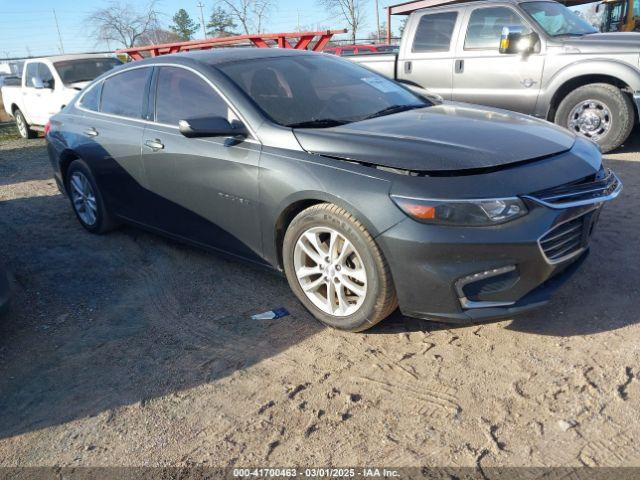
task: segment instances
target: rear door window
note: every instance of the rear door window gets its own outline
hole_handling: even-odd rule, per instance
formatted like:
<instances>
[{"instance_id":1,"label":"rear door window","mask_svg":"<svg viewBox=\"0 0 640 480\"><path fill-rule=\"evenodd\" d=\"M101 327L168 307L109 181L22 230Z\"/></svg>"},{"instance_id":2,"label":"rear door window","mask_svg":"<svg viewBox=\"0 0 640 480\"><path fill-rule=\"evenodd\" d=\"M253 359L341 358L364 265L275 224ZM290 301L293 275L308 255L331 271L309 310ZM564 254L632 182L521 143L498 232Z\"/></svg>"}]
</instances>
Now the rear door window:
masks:
<instances>
[{"instance_id":1,"label":"rear door window","mask_svg":"<svg viewBox=\"0 0 640 480\"><path fill-rule=\"evenodd\" d=\"M142 112L144 100L147 92L147 83L151 68L136 68L112 76L104 80L102 88L101 112L125 117L138 119L142 117Z\"/></svg>"},{"instance_id":2,"label":"rear door window","mask_svg":"<svg viewBox=\"0 0 640 480\"><path fill-rule=\"evenodd\" d=\"M446 52L450 50L451 42L452 37L457 18L457 12L441 12L443 13L426 14L421 17L418 24L414 38L412 48L412 52Z\"/></svg>"},{"instance_id":3,"label":"rear door window","mask_svg":"<svg viewBox=\"0 0 640 480\"><path fill-rule=\"evenodd\" d=\"M219 117L228 118L228 107L226 103L209 84L200 77L192 72L182 68L174 67L161 67L158 75L155 106L156 110L156 121L159 123L177 126L180 120L205 117Z\"/></svg>"},{"instance_id":4,"label":"rear door window","mask_svg":"<svg viewBox=\"0 0 640 480\"><path fill-rule=\"evenodd\" d=\"M472 12L467 29L464 47L466 49L485 49L498 50L503 27L517 27L526 28L522 20L514 11L509 8L503 7L496 7L494 8L487 8L477 9Z\"/></svg>"}]
</instances>

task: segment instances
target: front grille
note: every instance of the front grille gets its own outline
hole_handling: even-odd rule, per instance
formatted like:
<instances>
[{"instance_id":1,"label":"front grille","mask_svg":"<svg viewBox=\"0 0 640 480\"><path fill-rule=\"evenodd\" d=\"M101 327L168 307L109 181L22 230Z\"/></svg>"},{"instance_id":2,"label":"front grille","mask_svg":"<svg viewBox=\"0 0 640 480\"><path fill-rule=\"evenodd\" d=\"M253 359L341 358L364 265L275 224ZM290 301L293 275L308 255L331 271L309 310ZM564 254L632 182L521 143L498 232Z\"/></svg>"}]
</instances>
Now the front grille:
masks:
<instances>
[{"instance_id":1,"label":"front grille","mask_svg":"<svg viewBox=\"0 0 640 480\"><path fill-rule=\"evenodd\" d=\"M569 206L576 203L596 203L601 200L605 201L621 187L620 181L610 169L601 168L598 174L589 176L577 182L567 184L542 191L529 195L532 198L555 208L561 208Z\"/></svg>"},{"instance_id":2,"label":"front grille","mask_svg":"<svg viewBox=\"0 0 640 480\"><path fill-rule=\"evenodd\" d=\"M596 210L561 224L555 227L545 234L540 240L540 245L545 255L550 262L557 262L568 258L580 252L586 248L592 233L600 210Z\"/></svg>"}]
</instances>

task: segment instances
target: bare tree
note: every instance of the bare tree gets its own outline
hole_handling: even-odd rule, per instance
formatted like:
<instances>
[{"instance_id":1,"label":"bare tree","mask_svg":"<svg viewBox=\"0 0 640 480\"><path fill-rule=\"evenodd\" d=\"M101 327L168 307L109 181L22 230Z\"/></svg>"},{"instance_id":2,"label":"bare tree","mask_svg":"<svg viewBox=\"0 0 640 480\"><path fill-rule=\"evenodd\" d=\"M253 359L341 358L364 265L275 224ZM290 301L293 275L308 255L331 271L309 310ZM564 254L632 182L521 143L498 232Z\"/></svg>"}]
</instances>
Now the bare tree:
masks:
<instances>
[{"instance_id":1,"label":"bare tree","mask_svg":"<svg viewBox=\"0 0 640 480\"><path fill-rule=\"evenodd\" d=\"M364 20L364 11L367 0L320 0L320 3L328 9L338 15L342 16L346 21L351 34L351 40L355 43L358 31L363 26Z\"/></svg>"},{"instance_id":2,"label":"bare tree","mask_svg":"<svg viewBox=\"0 0 640 480\"><path fill-rule=\"evenodd\" d=\"M263 22L269 15L272 5L272 0L222 0L228 9L229 15L235 19L242 27L245 34L256 33L262 32Z\"/></svg>"},{"instance_id":3,"label":"bare tree","mask_svg":"<svg viewBox=\"0 0 640 480\"><path fill-rule=\"evenodd\" d=\"M132 47L137 44L139 39L146 34L159 29L159 13L156 9L156 4L155 0L150 1L144 9L140 11L128 4L113 0L107 6L96 10L87 17L87 22L93 26L94 36L100 40L108 42L115 42L125 48Z\"/></svg>"},{"instance_id":4,"label":"bare tree","mask_svg":"<svg viewBox=\"0 0 640 480\"><path fill-rule=\"evenodd\" d=\"M154 44L156 45L161 44L177 42L181 41L180 37L175 33L169 30L157 28L148 31L142 34L135 42L135 46L140 46Z\"/></svg>"}]
</instances>

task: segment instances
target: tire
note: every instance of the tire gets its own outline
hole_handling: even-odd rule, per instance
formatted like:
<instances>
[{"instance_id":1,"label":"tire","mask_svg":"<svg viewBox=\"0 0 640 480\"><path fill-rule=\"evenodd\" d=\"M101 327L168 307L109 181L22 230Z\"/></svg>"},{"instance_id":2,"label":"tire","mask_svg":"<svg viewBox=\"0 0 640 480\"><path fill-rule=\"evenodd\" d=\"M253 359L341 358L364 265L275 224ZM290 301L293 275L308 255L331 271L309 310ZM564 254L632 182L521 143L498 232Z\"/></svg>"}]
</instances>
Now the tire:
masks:
<instances>
[{"instance_id":1,"label":"tire","mask_svg":"<svg viewBox=\"0 0 640 480\"><path fill-rule=\"evenodd\" d=\"M577 88L566 96L559 105L555 117L555 123L569 129L575 133L581 133L597 142L604 153L608 152L617 148L627 139L633 128L635 119L634 108L631 99L618 88L612 85L604 83L594 83ZM581 116L594 118L592 112L600 118L600 125L593 133L583 130L579 125L571 124L572 119L575 123ZM608 119L608 127L605 132L601 132L606 124L602 119Z\"/></svg>"},{"instance_id":2,"label":"tire","mask_svg":"<svg viewBox=\"0 0 640 480\"><path fill-rule=\"evenodd\" d=\"M319 204L310 207L298 214L291 222L285 234L282 253L285 273L291 289L308 311L321 322L336 329L354 332L366 330L386 318L397 308L398 302L389 267L378 246L362 224L342 208L332 204ZM309 238L317 239L324 256L319 263L306 253L311 250L315 258L318 252ZM303 269L316 272L299 278L298 273ZM334 238L334 255L329 250L330 238ZM305 293L303 283L310 293ZM318 289L310 289L317 284ZM330 294L332 301L327 301Z\"/></svg>"},{"instance_id":3,"label":"tire","mask_svg":"<svg viewBox=\"0 0 640 480\"><path fill-rule=\"evenodd\" d=\"M110 214L107 209L102 195L88 166L81 160L74 160L68 167L65 179L65 185L73 209L76 216L83 227L90 232L96 234L102 234L114 229L118 224ZM79 186L81 190L84 190L86 202L78 200ZM86 216L89 211L94 212L94 218L91 222L91 215ZM94 202L90 202L91 195ZM90 207L89 204L93 205L95 209Z\"/></svg>"},{"instance_id":4,"label":"tire","mask_svg":"<svg viewBox=\"0 0 640 480\"><path fill-rule=\"evenodd\" d=\"M32 139L37 137L37 132L31 129L24 116L22 112L17 108L14 113L17 128L22 138L28 139Z\"/></svg>"}]
</instances>

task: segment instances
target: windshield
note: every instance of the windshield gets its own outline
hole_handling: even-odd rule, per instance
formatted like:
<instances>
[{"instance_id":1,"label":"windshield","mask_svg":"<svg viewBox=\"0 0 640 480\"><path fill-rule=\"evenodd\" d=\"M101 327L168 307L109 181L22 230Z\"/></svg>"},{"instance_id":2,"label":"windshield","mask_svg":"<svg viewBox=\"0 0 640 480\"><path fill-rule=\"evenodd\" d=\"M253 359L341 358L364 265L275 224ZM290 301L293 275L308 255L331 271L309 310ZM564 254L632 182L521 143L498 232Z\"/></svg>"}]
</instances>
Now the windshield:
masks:
<instances>
[{"instance_id":1,"label":"windshield","mask_svg":"<svg viewBox=\"0 0 640 480\"><path fill-rule=\"evenodd\" d=\"M315 55L285 56L229 62L215 65L242 89L270 119L281 125L297 128L318 128L334 126L411 109L432 105L428 101L395 82L379 75L354 63L328 55L314 54Z\"/></svg>"},{"instance_id":2,"label":"windshield","mask_svg":"<svg viewBox=\"0 0 640 480\"><path fill-rule=\"evenodd\" d=\"M103 58L98 58L82 59L54 62L54 66L61 78L64 84L71 84L79 82L91 81L107 71L121 64L119 59L108 57Z\"/></svg>"},{"instance_id":3,"label":"windshield","mask_svg":"<svg viewBox=\"0 0 640 480\"><path fill-rule=\"evenodd\" d=\"M580 36L598 32L595 28L564 6L555 2L539 1L537 2L529 2L521 4L522 8L528 13L545 32L551 36L574 35Z\"/></svg>"}]
</instances>

